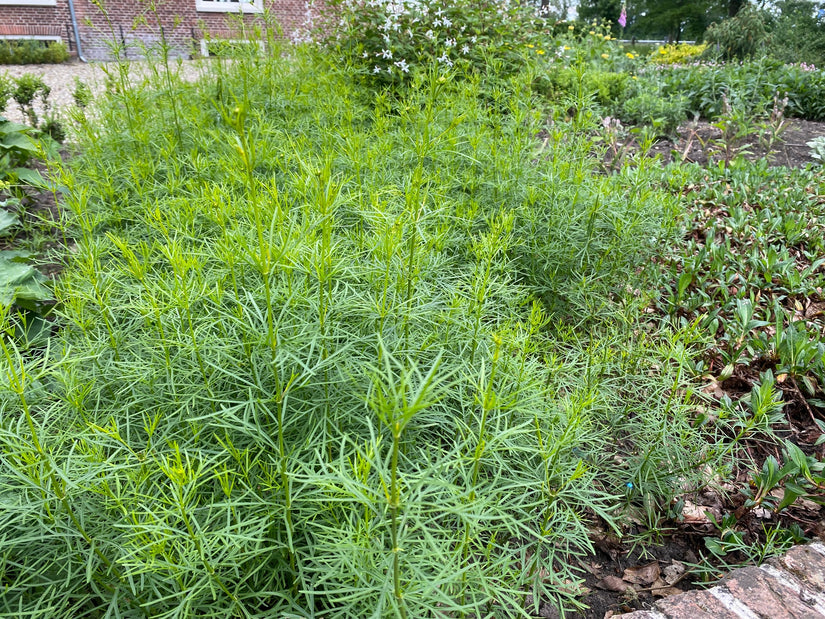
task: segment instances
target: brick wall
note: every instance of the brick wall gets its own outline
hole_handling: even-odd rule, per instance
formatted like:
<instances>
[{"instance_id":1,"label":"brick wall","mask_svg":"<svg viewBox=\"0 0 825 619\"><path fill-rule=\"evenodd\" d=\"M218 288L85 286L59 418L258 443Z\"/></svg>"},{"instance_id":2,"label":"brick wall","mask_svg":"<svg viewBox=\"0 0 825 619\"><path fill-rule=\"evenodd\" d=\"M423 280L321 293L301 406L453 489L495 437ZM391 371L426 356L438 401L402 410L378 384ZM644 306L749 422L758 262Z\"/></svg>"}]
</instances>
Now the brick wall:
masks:
<instances>
[{"instance_id":1,"label":"brick wall","mask_svg":"<svg viewBox=\"0 0 825 619\"><path fill-rule=\"evenodd\" d=\"M164 37L175 56L189 56L199 51L199 41L207 36L226 38L241 38L242 25L250 33L257 27L263 31L274 26L274 19L288 32L302 21L304 12L305 0L264 0L266 13L237 14L197 11L196 0L158 0L155 11L150 10L148 3L139 3L134 0L109 0L104 4L106 15L89 0L75 0L76 9L83 22L81 37L84 54L90 60L110 57L112 39L124 47L126 57L142 57L147 49L156 49Z\"/></svg>"},{"instance_id":2,"label":"brick wall","mask_svg":"<svg viewBox=\"0 0 825 619\"><path fill-rule=\"evenodd\" d=\"M245 14L197 11L197 0L157 0L155 12L151 10L148 1L128 0L103 0L103 11L90 0L74 0L84 57L89 60L101 60L111 58L114 43L125 50L121 53L128 58L141 58L147 49L157 49L162 38L166 39L174 56L188 56L199 52L199 41L208 36L223 38L240 38L241 19L249 37L258 28L265 31L279 25L287 36L295 28L303 23L305 12L305 0L262 0L267 12ZM57 0L57 7L0 6L0 35L38 35L61 36L66 42L69 37L71 23L67 0Z\"/></svg>"},{"instance_id":3,"label":"brick wall","mask_svg":"<svg viewBox=\"0 0 825 619\"><path fill-rule=\"evenodd\" d=\"M0 35L9 36L59 36L66 42L69 32L65 27L70 24L68 5L64 2L59 2L57 7L0 6Z\"/></svg>"}]
</instances>

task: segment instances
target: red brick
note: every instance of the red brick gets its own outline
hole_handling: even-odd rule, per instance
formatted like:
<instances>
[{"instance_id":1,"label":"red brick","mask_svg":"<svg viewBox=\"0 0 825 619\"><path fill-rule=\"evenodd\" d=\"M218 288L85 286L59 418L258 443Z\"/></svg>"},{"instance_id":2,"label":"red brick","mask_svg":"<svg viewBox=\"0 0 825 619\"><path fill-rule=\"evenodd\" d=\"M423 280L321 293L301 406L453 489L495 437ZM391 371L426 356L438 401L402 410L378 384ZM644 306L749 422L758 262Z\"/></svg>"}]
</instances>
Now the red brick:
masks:
<instances>
[{"instance_id":1,"label":"red brick","mask_svg":"<svg viewBox=\"0 0 825 619\"><path fill-rule=\"evenodd\" d=\"M236 14L197 11L196 0L160 0L156 14L148 12L146 4L131 0L108 0L104 2L105 14L89 0L75 0L75 9L84 55L89 59L103 59L111 56L110 42L113 37L119 45L125 42L129 49L126 57L141 57L140 44L152 44L161 40L161 27L174 55L188 55L194 52L196 41L209 35L227 38L239 37ZM0 35L36 35L59 36L67 43L74 38L67 0L58 0L55 7L0 6ZM306 8L305 0L264 0L264 5L287 35L302 24ZM244 14L243 21L248 33L257 27L265 31L268 25L264 14Z\"/></svg>"}]
</instances>

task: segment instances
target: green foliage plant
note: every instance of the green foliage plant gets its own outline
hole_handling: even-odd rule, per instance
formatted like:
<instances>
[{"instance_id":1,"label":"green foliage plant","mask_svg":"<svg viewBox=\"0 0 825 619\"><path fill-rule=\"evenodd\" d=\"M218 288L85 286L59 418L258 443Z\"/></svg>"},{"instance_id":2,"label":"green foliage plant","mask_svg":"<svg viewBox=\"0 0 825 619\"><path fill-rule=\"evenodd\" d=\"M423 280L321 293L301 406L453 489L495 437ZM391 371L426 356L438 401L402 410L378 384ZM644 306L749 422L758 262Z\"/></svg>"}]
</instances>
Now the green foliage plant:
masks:
<instances>
[{"instance_id":1,"label":"green foliage plant","mask_svg":"<svg viewBox=\"0 0 825 619\"><path fill-rule=\"evenodd\" d=\"M41 106L46 113L49 108L49 103L48 99L52 89L39 76L30 73L26 73L18 77L14 78L14 89L11 95L32 127L37 127L39 122L38 116L35 107L36 102L39 100Z\"/></svg>"},{"instance_id":2,"label":"green foliage plant","mask_svg":"<svg viewBox=\"0 0 825 619\"><path fill-rule=\"evenodd\" d=\"M771 37L768 53L773 57L785 63L797 63L801 61L809 65L825 66L825 39L822 32L823 18L813 10L811 4L803 0L782 0L775 5L778 10L769 24Z\"/></svg>"},{"instance_id":3,"label":"green foliage plant","mask_svg":"<svg viewBox=\"0 0 825 619\"><path fill-rule=\"evenodd\" d=\"M6 111L9 99L10 99L13 92L13 83L10 77L6 74L0 74L0 114Z\"/></svg>"},{"instance_id":4,"label":"green foliage plant","mask_svg":"<svg viewBox=\"0 0 825 619\"><path fill-rule=\"evenodd\" d=\"M0 41L0 65L52 64L59 64L65 62L69 59L69 51L64 43L51 41L46 42L30 40L17 41L13 40Z\"/></svg>"},{"instance_id":5,"label":"green foliage plant","mask_svg":"<svg viewBox=\"0 0 825 619\"><path fill-rule=\"evenodd\" d=\"M286 48L272 37L270 55L248 54L210 64L202 83L185 83L162 53L139 81L128 64L111 68L113 89L96 102L96 123L78 122L79 157L54 169L64 189L64 233L76 242L54 291L60 329L35 352L5 336L0 361L0 559L4 581L0 613L41 617L115 614L152 617L303 616L534 616L544 600L564 610L580 607L578 559L593 551L589 530L596 520L620 533L632 518L660 528L675 495L731 468L728 427L694 424L689 376L699 323L650 332L637 310L648 301L653 255L676 240L678 201L659 189L660 165L641 158L607 176L591 155L596 122L586 89L575 92L576 113L542 104L532 91L536 71L496 65L462 79L435 68L410 69L410 88L372 88L357 67L337 65L317 46ZM16 328L8 313L0 315L6 334Z\"/></svg>"},{"instance_id":6,"label":"green foliage plant","mask_svg":"<svg viewBox=\"0 0 825 619\"><path fill-rule=\"evenodd\" d=\"M93 99L93 95L90 86L75 76L74 89L72 93L72 97L75 104L80 110L87 108L91 103Z\"/></svg>"},{"instance_id":7,"label":"green foliage plant","mask_svg":"<svg viewBox=\"0 0 825 619\"><path fill-rule=\"evenodd\" d=\"M464 0L450 0L446 3L433 0L335 0L326 3L318 19L307 34L324 42L349 65L358 69L366 78L379 83L406 82L418 70L435 65L446 71L452 70L477 71L495 61L499 73L510 74L522 67L530 56L546 55L549 38L543 30L544 19L539 16L536 6L520 0L508 0L494 4Z\"/></svg>"},{"instance_id":8,"label":"green foliage plant","mask_svg":"<svg viewBox=\"0 0 825 619\"><path fill-rule=\"evenodd\" d=\"M825 136L820 136L806 143L806 144L810 149L810 156L818 161L822 164L825 164Z\"/></svg>"},{"instance_id":9,"label":"green foliage plant","mask_svg":"<svg viewBox=\"0 0 825 619\"><path fill-rule=\"evenodd\" d=\"M40 149L37 142L32 136L33 131L31 127L6 120L0 116L0 181L15 183L19 181L28 182L42 183L42 179L37 172L33 171L26 166L32 160L40 155Z\"/></svg>"},{"instance_id":10,"label":"green foliage plant","mask_svg":"<svg viewBox=\"0 0 825 619\"><path fill-rule=\"evenodd\" d=\"M751 62L721 64L713 62L705 62L692 66L676 66L659 71L650 78L660 85L665 95L683 95L689 99L689 111L699 113L703 118L716 119L722 112L722 94L727 92L731 98L736 97L740 106L745 106L751 115L758 116L770 115L775 95L779 92L783 100L786 95L789 100L783 111L783 116L817 120L825 119L825 104L822 99L825 94L825 77L821 71L809 70L805 67L784 65L772 59L762 58Z\"/></svg>"},{"instance_id":11,"label":"green foliage plant","mask_svg":"<svg viewBox=\"0 0 825 619\"><path fill-rule=\"evenodd\" d=\"M726 60L741 60L755 57L761 55L769 40L769 35L763 12L753 6L748 4L739 11L735 16L710 25L705 33L705 38L709 44L708 53L714 54Z\"/></svg>"},{"instance_id":12,"label":"green foliage plant","mask_svg":"<svg viewBox=\"0 0 825 619\"><path fill-rule=\"evenodd\" d=\"M671 96L664 98L654 93L642 91L635 95L626 99L621 103L620 114L624 121L639 125L649 125L660 135L669 136L674 135L678 127L686 119L687 99L681 95Z\"/></svg>"},{"instance_id":13,"label":"green foliage plant","mask_svg":"<svg viewBox=\"0 0 825 619\"><path fill-rule=\"evenodd\" d=\"M650 54L650 62L659 65L665 65L684 64L691 61L698 60L706 50L708 46L707 44L697 44L679 43L661 46L656 50Z\"/></svg>"}]
</instances>

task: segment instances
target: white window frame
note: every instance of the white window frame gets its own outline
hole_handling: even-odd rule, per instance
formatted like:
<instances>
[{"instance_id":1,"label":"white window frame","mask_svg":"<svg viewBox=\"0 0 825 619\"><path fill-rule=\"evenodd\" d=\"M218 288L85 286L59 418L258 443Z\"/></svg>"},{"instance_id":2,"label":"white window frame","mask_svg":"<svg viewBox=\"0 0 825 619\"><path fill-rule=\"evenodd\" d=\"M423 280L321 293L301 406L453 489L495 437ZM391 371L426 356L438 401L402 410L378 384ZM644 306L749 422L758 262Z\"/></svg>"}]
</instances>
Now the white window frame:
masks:
<instances>
[{"instance_id":1,"label":"white window frame","mask_svg":"<svg viewBox=\"0 0 825 619\"><path fill-rule=\"evenodd\" d=\"M237 2L214 0L196 0L196 10L200 12L243 13L259 13L263 12L263 0L244 0Z\"/></svg>"},{"instance_id":2,"label":"white window frame","mask_svg":"<svg viewBox=\"0 0 825 619\"><path fill-rule=\"evenodd\" d=\"M24 6L47 7L52 7L56 6L57 2L56 0L0 0L0 5L5 6Z\"/></svg>"},{"instance_id":3,"label":"white window frame","mask_svg":"<svg viewBox=\"0 0 825 619\"><path fill-rule=\"evenodd\" d=\"M25 34L21 35L0 35L0 40L18 40L22 41L31 40L42 41L61 42L63 41L62 37L55 35L32 35ZM0 4L2 4L2 0L0 0Z\"/></svg>"}]
</instances>

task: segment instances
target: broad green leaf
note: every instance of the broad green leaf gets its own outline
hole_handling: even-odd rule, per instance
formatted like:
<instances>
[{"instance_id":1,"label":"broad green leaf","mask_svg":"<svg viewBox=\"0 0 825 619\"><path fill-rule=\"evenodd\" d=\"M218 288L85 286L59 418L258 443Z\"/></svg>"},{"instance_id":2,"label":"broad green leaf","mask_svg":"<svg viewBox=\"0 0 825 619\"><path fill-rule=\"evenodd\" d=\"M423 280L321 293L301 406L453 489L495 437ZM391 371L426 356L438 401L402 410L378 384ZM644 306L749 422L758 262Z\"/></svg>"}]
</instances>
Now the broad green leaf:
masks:
<instances>
[{"instance_id":1,"label":"broad green leaf","mask_svg":"<svg viewBox=\"0 0 825 619\"><path fill-rule=\"evenodd\" d=\"M17 179L30 186L41 189L51 189L50 185L38 171L28 168L18 167L11 170L11 172Z\"/></svg>"},{"instance_id":2,"label":"broad green leaf","mask_svg":"<svg viewBox=\"0 0 825 619\"><path fill-rule=\"evenodd\" d=\"M27 347L44 345L51 332L51 323L42 317L33 312L21 311L19 314L19 324L17 324L15 331L16 337L23 342Z\"/></svg>"},{"instance_id":3,"label":"broad green leaf","mask_svg":"<svg viewBox=\"0 0 825 619\"><path fill-rule=\"evenodd\" d=\"M785 488L783 497L782 501L778 505L776 509L777 512L781 511L795 502L798 497L805 493L804 492L800 493L795 490L797 489L792 489L791 484L787 484Z\"/></svg>"},{"instance_id":4,"label":"broad green leaf","mask_svg":"<svg viewBox=\"0 0 825 619\"><path fill-rule=\"evenodd\" d=\"M16 295L16 289L20 283L35 276L35 270L32 266L18 262L13 262L6 260L0 261L0 302L4 305L9 305L14 302Z\"/></svg>"},{"instance_id":5,"label":"broad green leaf","mask_svg":"<svg viewBox=\"0 0 825 619\"><path fill-rule=\"evenodd\" d=\"M0 148L7 150L18 150L34 154L38 154L38 149L36 144L32 139L27 136L19 134L14 135L8 135L0 141Z\"/></svg>"},{"instance_id":6,"label":"broad green leaf","mask_svg":"<svg viewBox=\"0 0 825 619\"><path fill-rule=\"evenodd\" d=\"M12 228L19 224L19 219L16 214L11 213L5 210L0 210L0 235L4 235Z\"/></svg>"},{"instance_id":7,"label":"broad green leaf","mask_svg":"<svg viewBox=\"0 0 825 619\"><path fill-rule=\"evenodd\" d=\"M52 296L50 290L42 284L47 280L40 272L30 265L24 263L3 259L0 263L0 303L8 306L17 301L33 303L50 300Z\"/></svg>"},{"instance_id":8,"label":"broad green leaf","mask_svg":"<svg viewBox=\"0 0 825 619\"><path fill-rule=\"evenodd\" d=\"M36 255L32 252L21 250L2 250L0 253L0 261L5 260L16 262L26 263Z\"/></svg>"},{"instance_id":9,"label":"broad green leaf","mask_svg":"<svg viewBox=\"0 0 825 619\"><path fill-rule=\"evenodd\" d=\"M0 121L0 135L10 133L26 133L32 129L28 126L23 124L17 123L10 121Z\"/></svg>"}]
</instances>

